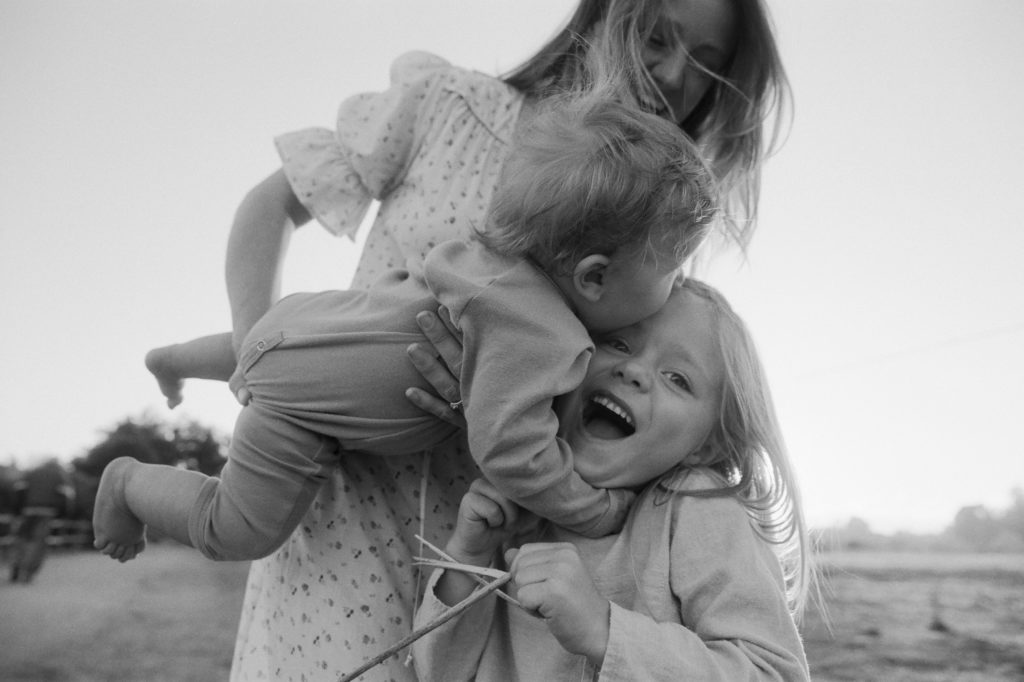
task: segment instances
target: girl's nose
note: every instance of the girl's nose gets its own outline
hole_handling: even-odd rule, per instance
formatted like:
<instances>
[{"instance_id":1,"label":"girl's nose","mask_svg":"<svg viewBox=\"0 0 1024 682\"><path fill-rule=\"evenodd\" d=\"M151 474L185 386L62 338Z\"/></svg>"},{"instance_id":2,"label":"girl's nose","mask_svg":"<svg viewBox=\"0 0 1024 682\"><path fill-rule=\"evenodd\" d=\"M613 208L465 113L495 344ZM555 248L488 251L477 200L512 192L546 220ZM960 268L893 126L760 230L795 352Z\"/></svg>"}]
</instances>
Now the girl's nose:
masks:
<instances>
[{"instance_id":1,"label":"girl's nose","mask_svg":"<svg viewBox=\"0 0 1024 682\"><path fill-rule=\"evenodd\" d=\"M643 364L632 358L624 360L616 366L612 375L636 389L642 392L646 392L650 387L650 374L646 370Z\"/></svg>"}]
</instances>

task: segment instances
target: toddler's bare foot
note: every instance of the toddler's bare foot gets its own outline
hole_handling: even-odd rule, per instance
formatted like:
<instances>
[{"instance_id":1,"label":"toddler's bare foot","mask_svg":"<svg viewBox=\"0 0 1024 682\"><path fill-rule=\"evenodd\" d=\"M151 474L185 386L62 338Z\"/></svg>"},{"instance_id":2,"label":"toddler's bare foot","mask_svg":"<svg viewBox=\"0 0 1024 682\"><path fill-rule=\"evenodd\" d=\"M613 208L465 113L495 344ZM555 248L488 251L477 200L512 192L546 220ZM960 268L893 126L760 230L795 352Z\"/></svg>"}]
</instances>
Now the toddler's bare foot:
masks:
<instances>
[{"instance_id":1,"label":"toddler's bare foot","mask_svg":"<svg viewBox=\"0 0 1024 682\"><path fill-rule=\"evenodd\" d=\"M144 524L127 508L124 489L127 480L133 467L138 465L137 461L128 457L121 457L114 460L104 469L97 493L93 517L93 523L95 539L94 546L103 554L122 562L130 560L143 551L146 545Z\"/></svg>"},{"instance_id":2,"label":"toddler's bare foot","mask_svg":"<svg viewBox=\"0 0 1024 682\"><path fill-rule=\"evenodd\" d=\"M184 382L182 378L173 368L171 361L171 345L150 350L145 356L145 365L157 380L160 391L167 399L167 404L169 408L173 409L183 401L182 393Z\"/></svg>"}]
</instances>

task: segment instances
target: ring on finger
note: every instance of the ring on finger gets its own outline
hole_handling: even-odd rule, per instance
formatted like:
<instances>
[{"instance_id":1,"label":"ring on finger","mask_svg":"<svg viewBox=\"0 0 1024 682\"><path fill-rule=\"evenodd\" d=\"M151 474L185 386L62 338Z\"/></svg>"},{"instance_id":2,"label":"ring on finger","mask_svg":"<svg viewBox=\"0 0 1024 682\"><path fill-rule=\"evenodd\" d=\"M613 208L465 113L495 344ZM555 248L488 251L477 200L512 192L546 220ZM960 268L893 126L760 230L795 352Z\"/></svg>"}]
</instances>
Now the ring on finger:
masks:
<instances>
[{"instance_id":1,"label":"ring on finger","mask_svg":"<svg viewBox=\"0 0 1024 682\"><path fill-rule=\"evenodd\" d=\"M457 400L457 401L449 403L450 408L455 412L461 412L463 408L463 403L461 399Z\"/></svg>"}]
</instances>

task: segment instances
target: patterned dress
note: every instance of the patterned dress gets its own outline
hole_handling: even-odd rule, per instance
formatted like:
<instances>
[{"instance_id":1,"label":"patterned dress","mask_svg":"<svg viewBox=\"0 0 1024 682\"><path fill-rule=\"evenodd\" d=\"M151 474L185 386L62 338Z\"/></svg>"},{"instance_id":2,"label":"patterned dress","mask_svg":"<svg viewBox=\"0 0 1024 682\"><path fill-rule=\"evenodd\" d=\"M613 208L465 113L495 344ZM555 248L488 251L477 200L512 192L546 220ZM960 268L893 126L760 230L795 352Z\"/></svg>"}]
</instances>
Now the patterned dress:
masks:
<instances>
[{"instance_id":1,"label":"patterned dress","mask_svg":"<svg viewBox=\"0 0 1024 682\"><path fill-rule=\"evenodd\" d=\"M351 455L341 460L296 531L276 553L251 565L234 655L231 680L330 680L354 669L409 633L417 591L421 588L412 559L420 550L414 536L422 527L429 542L443 545L453 528L460 499L477 471L467 451L458 445L443 452L385 458ZM340 106L336 131L309 128L276 139L284 170L298 198L324 227L336 235L353 235L374 198L381 202L352 285L365 288L384 272L424 256L438 242L467 236L471 227L481 225L524 100L518 92L493 77L453 67L439 57L412 52L397 59L391 70L391 86L386 92L353 96ZM364 675L363 680L415 681L415 673L398 655Z\"/></svg>"}]
</instances>

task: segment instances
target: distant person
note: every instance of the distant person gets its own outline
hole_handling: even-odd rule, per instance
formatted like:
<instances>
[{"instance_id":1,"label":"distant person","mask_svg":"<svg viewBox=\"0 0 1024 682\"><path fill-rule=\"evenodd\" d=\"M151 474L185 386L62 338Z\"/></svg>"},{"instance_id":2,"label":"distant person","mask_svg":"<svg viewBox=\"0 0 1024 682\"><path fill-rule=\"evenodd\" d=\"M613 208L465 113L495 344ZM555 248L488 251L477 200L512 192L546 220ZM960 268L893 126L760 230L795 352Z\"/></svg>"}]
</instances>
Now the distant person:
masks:
<instances>
[{"instance_id":1,"label":"distant person","mask_svg":"<svg viewBox=\"0 0 1024 682\"><path fill-rule=\"evenodd\" d=\"M146 524L219 560L252 560L270 554L292 533L331 469L351 452L386 456L411 454L447 442L460 433L456 427L417 409L405 397L406 388L421 381L406 355L408 344L422 339L415 322L417 313L446 307L448 325L460 335L463 347L460 381L471 449L484 475L508 497L532 511L587 536L599 537L619 529L632 496L625 491L591 487L573 471L572 453L558 437L553 401L582 382L594 346L590 336L633 324L661 309L679 278L681 266L701 242L715 214L716 198L711 176L685 132L666 119L617 102L600 85L577 96L562 98L534 113L513 144L490 210L474 241L447 241L429 252L423 264L388 274L370 289L292 295L275 305L253 328L243 345L233 384L251 397L240 414L220 478L125 458L113 461L103 472L94 515L95 547L119 561L133 558L143 545Z\"/></svg>"},{"instance_id":2,"label":"distant person","mask_svg":"<svg viewBox=\"0 0 1024 682\"><path fill-rule=\"evenodd\" d=\"M293 229L314 219L332 234L354 236L373 201L380 201L351 286L365 289L386 272L422 257L439 242L464 238L483 221L514 132L532 108L547 98L579 87L578 57L593 48L604 52L631 74L627 87L640 105L677 123L698 144L728 195L727 212L747 239L753 231L762 163L773 141L771 122L788 101L789 90L763 0L580 0L570 20L547 43L511 72L497 77L453 65L438 56L422 53L403 54L390 65L390 85L380 92L353 94L340 105L335 126L307 128L276 137L281 167L252 189L238 207L228 240L226 276L234 329L247 330L277 301L281 267ZM420 586L411 559L417 551L416 532L439 543L451 532L462 496L478 471L462 440L420 453L386 458L356 454L339 461L291 538L273 555L252 563L231 674L232 680L321 678L344 672L407 632ZM147 359L170 403L179 402L184 375L176 365L176 345L153 350ZM198 378L228 380L244 331L208 338L226 356ZM389 660L380 673L403 682L414 681L413 669ZM459 396L451 394L440 407L446 415ZM311 63L311 69L329 73L333 66Z\"/></svg>"},{"instance_id":3,"label":"distant person","mask_svg":"<svg viewBox=\"0 0 1024 682\"><path fill-rule=\"evenodd\" d=\"M549 682L584 680L808 681L808 666L792 613L801 610L810 580L809 549L797 486L754 344L743 323L717 291L690 278L659 313L631 327L600 337L584 383L561 406L564 439L573 447L577 471L592 485L641 491L620 534L592 539L531 517L482 479L476 480L462 502L456 527L444 551L459 564L510 570L512 594L527 611L489 596L413 644L415 668L422 682L533 680ZM424 627L479 586L462 571L437 569L431 579L414 625Z\"/></svg>"},{"instance_id":4,"label":"distant person","mask_svg":"<svg viewBox=\"0 0 1024 682\"><path fill-rule=\"evenodd\" d=\"M16 483L16 507L18 516L10 578L11 582L30 583L42 566L46 557L52 520L69 512L74 501L74 487L69 474L57 460L52 459L26 472L22 480Z\"/></svg>"}]
</instances>

